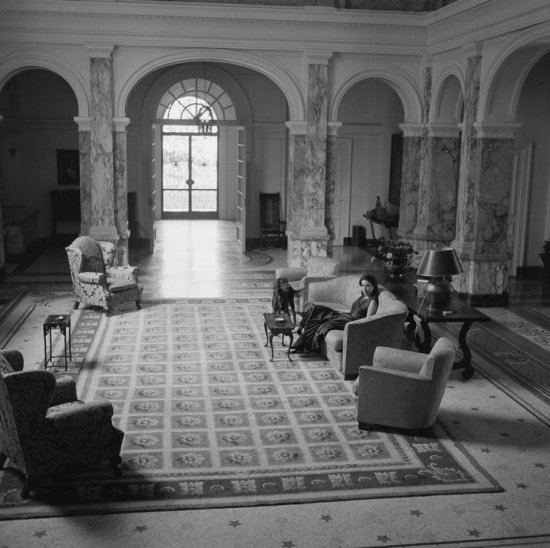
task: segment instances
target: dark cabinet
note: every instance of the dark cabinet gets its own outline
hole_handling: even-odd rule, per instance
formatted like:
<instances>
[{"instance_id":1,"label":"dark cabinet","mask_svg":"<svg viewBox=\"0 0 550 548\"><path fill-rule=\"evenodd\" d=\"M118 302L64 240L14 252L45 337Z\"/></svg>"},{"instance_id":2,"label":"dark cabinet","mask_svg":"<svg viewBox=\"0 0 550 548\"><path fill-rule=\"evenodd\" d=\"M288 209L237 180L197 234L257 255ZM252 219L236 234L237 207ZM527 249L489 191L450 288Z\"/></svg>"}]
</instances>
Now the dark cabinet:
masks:
<instances>
[{"instance_id":1,"label":"dark cabinet","mask_svg":"<svg viewBox=\"0 0 550 548\"><path fill-rule=\"evenodd\" d=\"M50 191L52 214L52 237L56 237L57 233L57 224L60 222L80 222L81 218L80 195L80 191L76 190L55 190Z\"/></svg>"}]
</instances>

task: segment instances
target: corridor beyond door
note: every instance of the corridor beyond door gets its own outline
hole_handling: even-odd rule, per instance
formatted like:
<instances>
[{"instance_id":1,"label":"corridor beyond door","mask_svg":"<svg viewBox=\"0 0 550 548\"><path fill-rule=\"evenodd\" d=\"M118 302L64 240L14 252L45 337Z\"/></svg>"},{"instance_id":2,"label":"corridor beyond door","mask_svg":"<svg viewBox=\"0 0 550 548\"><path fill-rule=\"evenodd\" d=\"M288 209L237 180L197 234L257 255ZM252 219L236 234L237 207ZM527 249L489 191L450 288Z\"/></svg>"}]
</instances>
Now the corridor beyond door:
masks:
<instances>
[{"instance_id":1,"label":"corridor beyond door","mask_svg":"<svg viewBox=\"0 0 550 548\"><path fill-rule=\"evenodd\" d=\"M131 257L131 263L140 267L140 281L144 287L143 300L154 298L207 298L230 297L236 290L235 297L266 295L270 294L276 267L286 266L286 251L279 249L269 249L269 254L256 250L242 254L238 249L236 243L236 227L234 221L216 220L170 220L157 221L156 226L157 237L153 254L138 252L136 257Z\"/></svg>"}]
</instances>

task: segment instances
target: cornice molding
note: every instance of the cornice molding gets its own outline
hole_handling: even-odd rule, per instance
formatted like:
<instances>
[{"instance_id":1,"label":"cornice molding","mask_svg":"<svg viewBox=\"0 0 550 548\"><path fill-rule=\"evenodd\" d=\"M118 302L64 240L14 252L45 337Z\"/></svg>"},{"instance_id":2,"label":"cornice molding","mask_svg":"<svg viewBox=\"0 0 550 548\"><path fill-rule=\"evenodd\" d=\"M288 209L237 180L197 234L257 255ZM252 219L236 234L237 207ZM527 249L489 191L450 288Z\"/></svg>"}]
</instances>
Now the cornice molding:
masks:
<instances>
[{"instance_id":1,"label":"cornice molding","mask_svg":"<svg viewBox=\"0 0 550 548\"><path fill-rule=\"evenodd\" d=\"M37 17L51 17L58 18L63 17L86 18L115 18L131 20L143 20L163 22L176 22L194 24L213 24L217 23L230 24L254 24L291 25L308 27L326 27L354 29L378 29L382 31L392 30L425 32L424 20L420 19L418 24L378 22L370 20L356 21L362 17L367 18L361 14L355 16L353 22L346 17L334 18L335 12L331 11L324 20L322 17L312 18L291 17L285 18L277 17L237 16L229 15L225 16L213 15L183 15L174 10L166 13L108 12L91 11L45 10L27 10L11 8L1 8L0 16L17 16L27 18L31 14ZM303 16L307 15L300 8L296 13Z\"/></svg>"}]
</instances>

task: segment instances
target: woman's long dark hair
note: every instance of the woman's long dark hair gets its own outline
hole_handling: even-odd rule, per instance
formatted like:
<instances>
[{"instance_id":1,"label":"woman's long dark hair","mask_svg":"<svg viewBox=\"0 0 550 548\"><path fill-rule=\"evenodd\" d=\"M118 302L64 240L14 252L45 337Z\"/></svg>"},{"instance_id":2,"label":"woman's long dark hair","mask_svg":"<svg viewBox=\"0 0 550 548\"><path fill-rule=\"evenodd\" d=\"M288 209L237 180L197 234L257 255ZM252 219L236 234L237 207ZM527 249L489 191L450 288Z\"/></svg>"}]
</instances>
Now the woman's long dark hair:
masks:
<instances>
[{"instance_id":1,"label":"woman's long dark hair","mask_svg":"<svg viewBox=\"0 0 550 548\"><path fill-rule=\"evenodd\" d=\"M366 281L370 282L373 286L373 291L372 296L377 302L378 300L379 292L379 288L378 283L376 279L373 275L369 274L364 274L360 277L359 281L359 285L361 285L362 281Z\"/></svg>"}]
</instances>

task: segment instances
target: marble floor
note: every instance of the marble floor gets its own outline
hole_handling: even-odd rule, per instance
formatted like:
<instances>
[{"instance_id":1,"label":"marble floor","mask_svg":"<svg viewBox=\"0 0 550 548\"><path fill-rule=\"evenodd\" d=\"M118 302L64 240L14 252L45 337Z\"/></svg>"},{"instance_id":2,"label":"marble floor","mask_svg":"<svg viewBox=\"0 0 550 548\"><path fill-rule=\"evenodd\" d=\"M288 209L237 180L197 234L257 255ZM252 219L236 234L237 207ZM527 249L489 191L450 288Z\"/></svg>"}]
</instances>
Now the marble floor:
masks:
<instances>
[{"instance_id":1,"label":"marble floor","mask_svg":"<svg viewBox=\"0 0 550 548\"><path fill-rule=\"evenodd\" d=\"M467 383L455 378L445 413L457 413L469 433L467 449L506 488L503 493L341 501L302 504L154 512L144 512L0 521L0 548L76 546L90 547L295 548L311 548L423 546L440 547L550 546L550 529L547 524L548 481L541 468L550 469L548 446L548 428L506 398L485 378L479 375ZM234 225L229 222L207 221L166 221L159 224L154 254L138 249L131 249L131 262L139 265L146 298L203 297L228 297L229 280L263 272L272 272L277 266L286 265L286 251L281 249L255 250L244 256L237 252L234 240ZM39 266L11 267L6 282L68 280L64 249L58 248L39 258ZM343 273L381 268L371 262L369 252L353 247L336 247L333 255L341 261ZM547 290L538 281L520 282L512 280L509 293L513 302L550 302ZM506 308L490 311L496 321L506 318ZM511 439L503 438L501 423L514 431ZM492 420L479 419L472 410L484 412ZM526 464L535 461L539 467L531 470ZM519 420L523 421L519 431L512 426ZM525 438L529 426L536 435Z\"/></svg>"}]
</instances>

